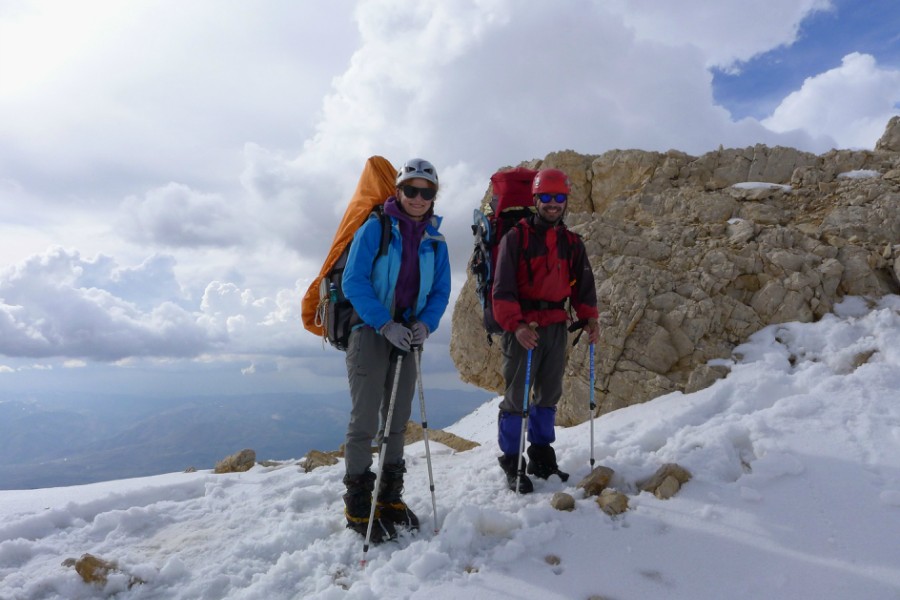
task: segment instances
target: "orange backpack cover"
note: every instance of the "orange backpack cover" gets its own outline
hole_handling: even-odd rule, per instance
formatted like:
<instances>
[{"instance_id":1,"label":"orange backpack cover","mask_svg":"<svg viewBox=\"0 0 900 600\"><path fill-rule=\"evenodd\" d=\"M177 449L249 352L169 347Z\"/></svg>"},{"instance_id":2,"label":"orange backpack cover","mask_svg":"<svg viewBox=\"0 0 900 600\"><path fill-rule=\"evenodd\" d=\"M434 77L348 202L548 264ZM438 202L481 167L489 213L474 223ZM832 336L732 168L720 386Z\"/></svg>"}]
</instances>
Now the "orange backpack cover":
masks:
<instances>
[{"instance_id":1,"label":"orange backpack cover","mask_svg":"<svg viewBox=\"0 0 900 600\"><path fill-rule=\"evenodd\" d=\"M355 191L349 203L335 235L319 275L313 280L301 302L301 313L303 324L305 329L321 337L325 334L321 323L317 323L316 314L320 301L320 284L324 276L328 274L338 259L349 246L356 231L366 220L375 207L382 204L394 191L397 171L388 160L380 156L371 156L366 162Z\"/></svg>"}]
</instances>

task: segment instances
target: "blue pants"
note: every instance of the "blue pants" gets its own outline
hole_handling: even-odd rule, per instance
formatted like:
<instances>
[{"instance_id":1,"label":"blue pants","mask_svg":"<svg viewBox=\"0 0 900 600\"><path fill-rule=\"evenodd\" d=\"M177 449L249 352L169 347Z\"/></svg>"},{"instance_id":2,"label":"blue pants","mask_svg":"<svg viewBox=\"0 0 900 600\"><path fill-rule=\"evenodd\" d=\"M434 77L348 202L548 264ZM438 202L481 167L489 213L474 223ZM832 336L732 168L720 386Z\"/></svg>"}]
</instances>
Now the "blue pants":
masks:
<instances>
[{"instance_id":1,"label":"blue pants","mask_svg":"<svg viewBox=\"0 0 900 600\"><path fill-rule=\"evenodd\" d=\"M555 429L554 431L556 407L545 408L547 407L531 406L529 410L529 415L527 429L527 439L531 444L548 445L555 441ZM498 440L501 451L505 454L518 454L520 447L520 441L522 421L522 415L500 411L498 423Z\"/></svg>"},{"instance_id":2,"label":"blue pants","mask_svg":"<svg viewBox=\"0 0 900 600\"><path fill-rule=\"evenodd\" d=\"M532 354L529 386L530 390L527 436L528 441L533 444L548 445L556 440L554 431L556 408L562 394L562 385L566 356L567 333L566 324L562 322L538 328L539 342ZM503 360L502 370L506 386L498 420L498 442L503 454L517 454L520 448L522 419L528 351L521 346L513 333L505 332L501 341Z\"/></svg>"}]
</instances>

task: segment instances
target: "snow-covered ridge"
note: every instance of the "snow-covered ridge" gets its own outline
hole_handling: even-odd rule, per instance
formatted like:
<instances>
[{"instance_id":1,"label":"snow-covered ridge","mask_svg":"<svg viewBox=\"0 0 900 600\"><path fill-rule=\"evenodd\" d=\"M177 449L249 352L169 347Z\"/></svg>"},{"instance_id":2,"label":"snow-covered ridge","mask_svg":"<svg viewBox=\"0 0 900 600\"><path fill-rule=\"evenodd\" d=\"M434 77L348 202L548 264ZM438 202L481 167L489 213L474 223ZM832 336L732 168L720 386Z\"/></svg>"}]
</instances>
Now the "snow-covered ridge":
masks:
<instances>
[{"instance_id":1,"label":"snow-covered ridge","mask_svg":"<svg viewBox=\"0 0 900 600\"><path fill-rule=\"evenodd\" d=\"M877 171L869 169L858 169L841 173L837 176L840 178L856 179L860 179L873 178L880 177L881 174Z\"/></svg>"},{"instance_id":2,"label":"snow-covered ridge","mask_svg":"<svg viewBox=\"0 0 900 600\"><path fill-rule=\"evenodd\" d=\"M431 443L440 532L435 536L423 442L407 446L408 473L406 499L424 521L421 533L369 550L367 567L361 568L362 539L342 526L342 464L305 474L295 465L253 469L243 474L182 473L69 488L0 493L0 599L32 600L50 598L354 598L523 598L527 599L616 598L721 599L724 588L749 599L843 598L892 599L900 596L900 568L896 563L900 525L900 298L891 295L876 303L857 298L847 300L818 323L788 323L765 328L736 350L728 377L693 395L675 393L595 419L594 448L598 464L615 469L614 487L629 494L630 510L614 520L573 487L589 470L589 424L556 431L561 468L574 474L568 482L536 480L536 493L522 498L506 490L495 458L496 399L449 428L483 445L463 454ZM664 462L678 462L695 475L675 498L663 502L633 486ZM88 587L64 560L88 553L116 562L121 571L112 573L105 587ZM547 502L555 491L567 491L578 499L572 513L554 511ZM127 589L135 576L144 582Z\"/></svg>"}]
</instances>

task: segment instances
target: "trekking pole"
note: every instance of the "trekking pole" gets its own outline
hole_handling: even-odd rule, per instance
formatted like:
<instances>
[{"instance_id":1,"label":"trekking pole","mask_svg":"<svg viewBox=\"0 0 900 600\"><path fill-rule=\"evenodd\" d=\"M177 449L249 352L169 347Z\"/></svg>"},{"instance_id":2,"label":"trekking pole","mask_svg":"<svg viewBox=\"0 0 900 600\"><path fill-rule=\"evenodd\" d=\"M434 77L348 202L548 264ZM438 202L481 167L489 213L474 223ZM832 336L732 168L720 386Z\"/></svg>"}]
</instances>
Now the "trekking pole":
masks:
<instances>
[{"instance_id":1,"label":"trekking pole","mask_svg":"<svg viewBox=\"0 0 900 600\"><path fill-rule=\"evenodd\" d=\"M525 472L525 468L523 462L524 458L527 424L529 408L530 377L533 349L528 349L527 353L526 372L524 390L522 417L522 421L520 437L519 455L517 465L516 488L516 494L520 494L520 481ZM538 324L533 322L528 325L532 330L536 330Z\"/></svg>"},{"instance_id":2,"label":"trekking pole","mask_svg":"<svg viewBox=\"0 0 900 600\"><path fill-rule=\"evenodd\" d=\"M596 407L594 398L595 390L595 363L594 354L595 346L592 341L589 346L590 360L590 385L589 398L590 420L590 464L592 471L595 463L594 454L594 415Z\"/></svg>"},{"instance_id":3,"label":"trekking pole","mask_svg":"<svg viewBox=\"0 0 900 600\"><path fill-rule=\"evenodd\" d=\"M369 547L374 520L376 505L376 500L382 476L385 459L387 444L390 434L390 429L399 383L401 367L403 358L406 352L396 349L392 353L396 358L396 364L388 410L384 425L384 432L382 439L381 447L379 451L379 466L376 478L370 510L369 519L363 549L363 556L360 563L363 568L366 564L366 558Z\"/></svg>"},{"instance_id":4,"label":"trekking pole","mask_svg":"<svg viewBox=\"0 0 900 600\"><path fill-rule=\"evenodd\" d=\"M428 475L433 508L434 520L434 534L438 534L439 530L434 481L432 467L429 445L428 428L426 414L425 402L421 370L421 355L422 347L417 345L414 349L414 354L417 372L417 381L420 403L420 409Z\"/></svg>"}]
</instances>

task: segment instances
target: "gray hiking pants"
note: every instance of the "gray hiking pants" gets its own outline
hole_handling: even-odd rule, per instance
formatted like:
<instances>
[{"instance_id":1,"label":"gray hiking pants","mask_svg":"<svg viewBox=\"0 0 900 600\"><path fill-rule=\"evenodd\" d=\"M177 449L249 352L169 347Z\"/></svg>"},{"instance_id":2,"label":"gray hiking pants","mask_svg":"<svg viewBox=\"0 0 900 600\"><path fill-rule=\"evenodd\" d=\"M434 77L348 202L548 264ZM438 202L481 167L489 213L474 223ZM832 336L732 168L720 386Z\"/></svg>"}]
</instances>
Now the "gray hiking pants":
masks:
<instances>
[{"instance_id":1,"label":"gray hiking pants","mask_svg":"<svg viewBox=\"0 0 900 600\"><path fill-rule=\"evenodd\" d=\"M566 359L567 332L566 322L537 328L539 339L538 345L532 352L532 362L530 374L530 383L532 390L532 398L529 402L530 407L552 408L556 406L562 396L562 383ZM521 414L523 405L527 362L527 350L521 346L513 333L504 332L501 341L502 363L502 372L506 386L503 399L499 407L501 411Z\"/></svg>"},{"instance_id":2,"label":"gray hiking pants","mask_svg":"<svg viewBox=\"0 0 900 600\"><path fill-rule=\"evenodd\" d=\"M346 362L352 406L345 442L345 461L346 473L352 476L364 473L372 464L372 449L373 441L380 446L390 401L397 359L391 360L393 345L371 327L364 326L353 331L350 336L346 356ZM384 464L395 464L403 459L404 436L409 418L416 385L416 371L415 358L411 353L403 357L394 408L387 441Z\"/></svg>"}]
</instances>

